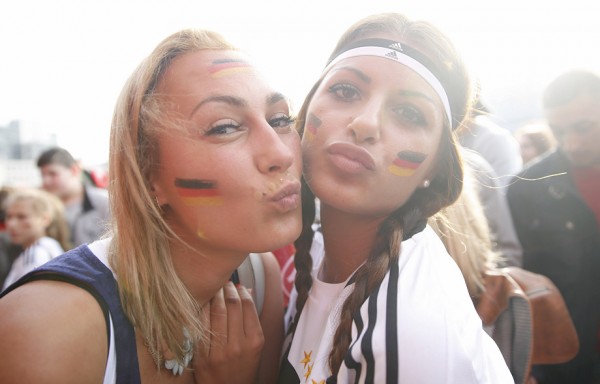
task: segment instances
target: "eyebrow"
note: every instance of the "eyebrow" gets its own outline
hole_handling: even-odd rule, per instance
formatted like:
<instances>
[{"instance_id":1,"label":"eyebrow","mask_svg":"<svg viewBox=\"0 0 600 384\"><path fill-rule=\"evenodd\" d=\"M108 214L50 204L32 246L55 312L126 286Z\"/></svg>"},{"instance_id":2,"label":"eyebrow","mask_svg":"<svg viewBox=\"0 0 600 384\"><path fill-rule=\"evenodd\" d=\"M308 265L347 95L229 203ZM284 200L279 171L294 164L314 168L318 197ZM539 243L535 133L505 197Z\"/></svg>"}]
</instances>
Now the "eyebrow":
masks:
<instances>
[{"instance_id":1,"label":"eyebrow","mask_svg":"<svg viewBox=\"0 0 600 384\"><path fill-rule=\"evenodd\" d=\"M230 105L236 107L240 108L247 107L248 103L243 99L235 96L223 95L217 96L212 96L205 99L198 103L192 110L189 116L193 116L203 105L210 103L222 103ZM286 98L283 94L278 92L274 92L267 96L266 103L268 106L272 106L282 100L286 100Z\"/></svg>"},{"instance_id":2,"label":"eyebrow","mask_svg":"<svg viewBox=\"0 0 600 384\"><path fill-rule=\"evenodd\" d=\"M371 78L365 74L365 73L358 69L353 67L345 66L343 67L335 68L334 71L345 70L349 71L353 73L363 81L366 83L370 83L371 82Z\"/></svg>"},{"instance_id":3,"label":"eyebrow","mask_svg":"<svg viewBox=\"0 0 600 384\"><path fill-rule=\"evenodd\" d=\"M432 98L425 94L421 92L410 90L403 90L397 93L402 96L419 97L423 98L435 105L435 102Z\"/></svg>"},{"instance_id":4,"label":"eyebrow","mask_svg":"<svg viewBox=\"0 0 600 384\"><path fill-rule=\"evenodd\" d=\"M349 71L353 73L366 83L370 83L372 79L362 71L356 68L348 66L337 68L333 71L345 70ZM410 90L401 90L398 94L402 96L421 97L433 103L435 103L433 99L427 95L421 92Z\"/></svg>"}]
</instances>

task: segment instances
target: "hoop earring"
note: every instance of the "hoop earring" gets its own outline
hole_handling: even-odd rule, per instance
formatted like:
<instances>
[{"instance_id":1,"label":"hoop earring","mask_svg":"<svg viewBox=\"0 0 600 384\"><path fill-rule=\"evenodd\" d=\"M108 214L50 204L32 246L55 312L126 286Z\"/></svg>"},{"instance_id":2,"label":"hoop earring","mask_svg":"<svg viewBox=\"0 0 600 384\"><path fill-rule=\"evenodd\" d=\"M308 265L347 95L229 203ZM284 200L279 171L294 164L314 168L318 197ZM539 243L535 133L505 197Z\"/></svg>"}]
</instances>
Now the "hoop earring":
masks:
<instances>
[{"instance_id":1,"label":"hoop earring","mask_svg":"<svg viewBox=\"0 0 600 384\"><path fill-rule=\"evenodd\" d=\"M424 188L428 188L430 185L430 181L429 179L425 179L422 183L422 187Z\"/></svg>"}]
</instances>

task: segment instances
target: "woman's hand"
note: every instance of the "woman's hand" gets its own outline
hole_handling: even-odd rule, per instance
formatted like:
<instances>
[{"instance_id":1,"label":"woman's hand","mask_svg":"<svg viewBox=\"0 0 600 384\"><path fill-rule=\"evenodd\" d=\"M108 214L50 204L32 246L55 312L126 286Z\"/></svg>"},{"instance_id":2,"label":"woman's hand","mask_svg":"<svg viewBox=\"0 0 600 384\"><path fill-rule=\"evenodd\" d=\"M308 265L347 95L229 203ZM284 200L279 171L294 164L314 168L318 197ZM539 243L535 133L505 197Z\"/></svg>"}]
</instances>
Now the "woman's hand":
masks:
<instances>
[{"instance_id":1,"label":"woman's hand","mask_svg":"<svg viewBox=\"0 0 600 384\"><path fill-rule=\"evenodd\" d=\"M211 299L210 308L206 316L207 322L210 327L210 346L198 345L192 364L196 383L241 383L245 384L255 382L264 341L264 337L255 305L248 290L242 286L236 287L230 281Z\"/></svg>"}]
</instances>

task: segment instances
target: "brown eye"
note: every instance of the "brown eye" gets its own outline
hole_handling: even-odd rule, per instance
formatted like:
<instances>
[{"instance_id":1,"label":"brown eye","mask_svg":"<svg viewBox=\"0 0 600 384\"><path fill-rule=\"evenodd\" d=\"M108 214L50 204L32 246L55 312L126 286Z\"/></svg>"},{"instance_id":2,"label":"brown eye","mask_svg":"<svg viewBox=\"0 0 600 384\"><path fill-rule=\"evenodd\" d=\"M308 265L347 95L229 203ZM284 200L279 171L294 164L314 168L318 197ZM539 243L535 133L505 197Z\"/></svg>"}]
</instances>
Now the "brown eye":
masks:
<instances>
[{"instance_id":1,"label":"brown eye","mask_svg":"<svg viewBox=\"0 0 600 384\"><path fill-rule=\"evenodd\" d=\"M420 110L414 107L407 105L402 105L393 109L395 114L401 122L406 122L413 125L425 125L426 123L425 119L422 114Z\"/></svg>"},{"instance_id":2,"label":"brown eye","mask_svg":"<svg viewBox=\"0 0 600 384\"><path fill-rule=\"evenodd\" d=\"M350 84L343 83L339 84L335 84L329 88L329 92L335 95L335 97L343 101L349 101L358 100L360 97L360 93L358 89L354 86Z\"/></svg>"}]
</instances>

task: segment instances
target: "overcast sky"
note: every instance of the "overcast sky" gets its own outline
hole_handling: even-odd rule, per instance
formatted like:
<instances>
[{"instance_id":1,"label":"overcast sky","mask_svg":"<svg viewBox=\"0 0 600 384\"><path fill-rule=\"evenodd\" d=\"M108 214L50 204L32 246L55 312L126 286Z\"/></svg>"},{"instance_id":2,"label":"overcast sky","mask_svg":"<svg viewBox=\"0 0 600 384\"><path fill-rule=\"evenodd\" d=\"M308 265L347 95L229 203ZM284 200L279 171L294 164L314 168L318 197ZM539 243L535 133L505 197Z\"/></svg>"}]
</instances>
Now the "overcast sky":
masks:
<instances>
[{"instance_id":1,"label":"overcast sky","mask_svg":"<svg viewBox=\"0 0 600 384\"><path fill-rule=\"evenodd\" d=\"M274 82L299 105L304 95L318 76L325 60L340 34L353 22L369 14L384 11L402 12L413 18L431 21L451 36L481 84L492 109L509 124L509 111L537 108L537 98L544 85L562 71L576 67L600 70L600 2L593 0L501 0L399 0L393 1L365 0L228 1L174 0L3 0L0 7L0 126L17 119L57 134L59 142L86 164L97 164L107 160L110 123L114 104L124 82L136 65L166 36L182 28L195 27L214 29L249 53Z\"/></svg>"}]
</instances>

